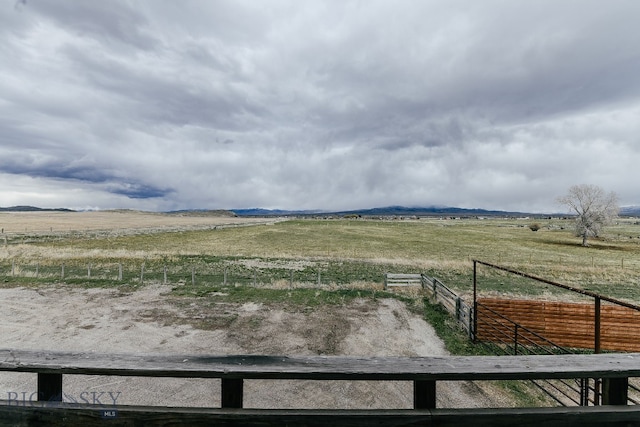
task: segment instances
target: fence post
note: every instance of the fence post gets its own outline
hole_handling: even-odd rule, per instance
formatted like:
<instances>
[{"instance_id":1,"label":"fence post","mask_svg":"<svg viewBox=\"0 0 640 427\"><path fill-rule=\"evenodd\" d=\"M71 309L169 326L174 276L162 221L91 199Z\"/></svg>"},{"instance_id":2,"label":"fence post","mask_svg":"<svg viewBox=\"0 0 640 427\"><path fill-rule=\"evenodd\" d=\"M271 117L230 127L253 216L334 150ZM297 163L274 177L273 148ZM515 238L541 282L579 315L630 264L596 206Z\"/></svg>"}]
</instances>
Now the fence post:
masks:
<instances>
[{"instance_id":1,"label":"fence post","mask_svg":"<svg viewBox=\"0 0 640 427\"><path fill-rule=\"evenodd\" d=\"M119 263L118 266L118 280L121 281L123 280L123 267L121 263Z\"/></svg>"},{"instance_id":2,"label":"fence post","mask_svg":"<svg viewBox=\"0 0 640 427\"><path fill-rule=\"evenodd\" d=\"M473 332L472 341L475 343L477 340L477 318L478 314L477 309L477 264L476 260L473 260L473 320L472 318L473 324Z\"/></svg>"},{"instance_id":3,"label":"fence post","mask_svg":"<svg viewBox=\"0 0 640 427\"><path fill-rule=\"evenodd\" d=\"M61 279L64 279L65 275L65 267L64 263L62 263L61 270Z\"/></svg>"},{"instance_id":4,"label":"fence post","mask_svg":"<svg viewBox=\"0 0 640 427\"><path fill-rule=\"evenodd\" d=\"M226 286L227 284L227 275L228 267L226 266L224 267L223 280L223 286Z\"/></svg>"},{"instance_id":5,"label":"fence post","mask_svg":"<svg viewBox=\"0 0 640 427\"><path fill-rule=\"evenodd\" d=\"M290 272L289 288L292 289L293 287L293 280L294 274L292 269Z\"/></svg>"},{"instance_id":6,"label":"fence post","mask_svg":"<svg viewBox=\"0 0 640 427\"><path fill-rule=\"evenodd\" d=\"M596 296L594 300L595 304L594 311L594 353L600 353L601 349L601 301L600 297Z\"/></svg>"},{"instance_id":7,"label":"fence post","mask_svg":"<svg viewBox=\"0 0 640 427\"><path fill-rule=\"evenodd\" d=\"M12 260L12 267L11 272L12 278L15 274L15 262L16 261Z\"/></svg>"},{"instance_id":8,"label":"fence post","mask_svg":"<svg viewBox=\"0 0 640 427\"><path fill-rule=\"evenodd\" d=\"M594 299L594 353L601 353L601 299L597 295ZM610 398L605 395L609 392L604 389L608 386L605 379L605 383L601 378L594 378L594 404L598 406L601 402L604 404L609 404L603 401ZM625 405L626 403L626 396L625 398ZM619 402L614 404L620 404Z\"/></svg>"},{"instance_id":9,"label":"fence post","mask_svg":"<svg viewBox=\"0 0 640 427\"><path fill-rule=\"evenodd\" d=\"M587 378L583 378L581 379L580 380L580 406L588 406L589 404L588 396L589 392L589 379Z\"/></svg>"},{"instance_id":10,"label":"fence post","mask_svg":"<svg viewBox=\"0 0 640 427\"><path fill-rule=\"evenodd\" d=\"M191 273L192 279L192 286L195 286L195 266L192 266L192 275Z\"/></svg>"},{"instance_id":11,"label":"fence post","mask_svg":"<svg viewBox=\"0 0 640 427\"><path fill-rule=\"evenodd\" d=\"M39 263L36 263L36 270L35 275L37 279L39 276Z\"/></svg>"},{"instance_id":12,"label":"fence post","mask_svg":"<svg viewBox=\"0 0 640 427\"><path fill-rule=\"evenodd\" d=\"M91 276L91 263L88 264L87 273L87 277L90 278Z\"/></svg>"},{"instance_id":13,"label":"fence post","mask_svg":"<svg viewBox=\"0 0 640 427\"><path fill-rule=\"evenodd\" d=\"M163 284L167 285L167 268L166 263L163 267Z\"/></svg>"},{"instance_id":14,"label":"fence post","mask_svg":"<svg viewBox=\"0 0 640 427\"><path fill-rule=\"evenodd\" d=\"M321 285L321 273L319 269L318 268L317 277L317 286L320 287Z\"/></svg>"},{"instance_id":15,"label":"fence post","mask_svg":"<svg viewBox=\"0 0 640 427\"><path fill-rule=\"evenodd\" d=\"M141 267L140 282L141 286L144 282L144 274L145 264L143 263Z\"/></svg>"}]
</instances>

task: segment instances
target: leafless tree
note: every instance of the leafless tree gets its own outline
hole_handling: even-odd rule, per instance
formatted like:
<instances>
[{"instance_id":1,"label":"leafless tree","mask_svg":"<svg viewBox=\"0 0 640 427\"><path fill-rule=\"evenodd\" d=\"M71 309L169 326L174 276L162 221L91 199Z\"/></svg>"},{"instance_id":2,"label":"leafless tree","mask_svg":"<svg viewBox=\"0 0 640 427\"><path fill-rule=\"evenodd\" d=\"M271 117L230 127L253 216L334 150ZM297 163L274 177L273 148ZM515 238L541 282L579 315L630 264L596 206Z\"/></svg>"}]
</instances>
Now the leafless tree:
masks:
<instances>
[{"instance_id":1,"label":"leafless tree","mask_svg":"<svg viewBox=\"0 0 640 427\"><path fill-rule=\"evenodd\" d=\"M598 237L604 225L610 223L619 213L618 198L615 192L606 193L600 186L582 184L584 185L573 185L565 196L558 198L558 202L563 205L569 207L572 212L576 214L576 235L582 237L582 246L588 246L588 237Z\"/></svg>"}]
</instances>

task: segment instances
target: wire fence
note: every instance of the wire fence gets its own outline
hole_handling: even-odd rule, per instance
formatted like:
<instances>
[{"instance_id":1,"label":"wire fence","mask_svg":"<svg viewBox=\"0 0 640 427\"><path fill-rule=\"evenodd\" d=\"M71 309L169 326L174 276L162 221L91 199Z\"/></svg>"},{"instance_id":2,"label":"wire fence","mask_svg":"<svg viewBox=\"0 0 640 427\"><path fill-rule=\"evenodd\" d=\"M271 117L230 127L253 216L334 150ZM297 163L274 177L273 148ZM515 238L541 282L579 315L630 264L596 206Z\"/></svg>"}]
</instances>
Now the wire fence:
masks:
<instances>
[{"instance_id":1,"label":"wire fence","mask_svg":"<svg viewBox=\"0 0 640 427\"><path fill-rule=\"evenodd\" d=\"M320 265L309 264L301 267L281 265L276 267L252 266L250 262L229 261L181 263L177 264L152 262L93 262L89 263L67 262L21 262L14 260L0 264L0 275L4 280L72 283L104 285L147 284L151 283L181 285L188 285L278 287L334 287L347 286L351 288L366 287L384 288L382 268L371 268L366 271L349 272L344 266Z\"/></svg>"}]
</instances>

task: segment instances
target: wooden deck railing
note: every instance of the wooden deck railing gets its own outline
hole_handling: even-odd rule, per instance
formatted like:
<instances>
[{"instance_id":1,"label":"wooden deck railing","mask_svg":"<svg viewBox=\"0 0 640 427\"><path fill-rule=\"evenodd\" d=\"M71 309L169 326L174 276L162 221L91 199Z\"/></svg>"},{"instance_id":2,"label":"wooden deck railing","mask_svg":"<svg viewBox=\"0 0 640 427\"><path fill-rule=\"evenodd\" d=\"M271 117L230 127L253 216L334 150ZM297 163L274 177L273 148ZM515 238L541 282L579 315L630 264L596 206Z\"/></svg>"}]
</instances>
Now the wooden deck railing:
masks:
<instances>
[{"instance_id":1,"label":"wooden deck railing","mask_svg":"<svg viewBox=\"0 0 640 427\"><path fill-rule=\"evenodd\" d=\"M414 357L354 357L322 356L304 357L116 354L0 350L0 371L36 373L38 378L37 401L19 405L8 401L0 402L0 422L12 425L94 425L102 423L109 426L134 424L157 425L181 424L190 425L325 425L428 425L451 426L474 425L532 425L544 422L546 427L554 426L633 425L640 422L640 408L633 406L619 406L551 408L436 409L437 385L438 381L485 380L512 380L570 378L603 378L605 405L626 405L629 377L640 377L640 353L548 356ZM243 409L243 383L245 379L287 380L335 380L412 381L414 385L413 410L319 410ZM146 377L221 378L221 408L175 408L147 406L105 406L62 402L64 376L79 374Z\"/></svg>"}]
</instances>

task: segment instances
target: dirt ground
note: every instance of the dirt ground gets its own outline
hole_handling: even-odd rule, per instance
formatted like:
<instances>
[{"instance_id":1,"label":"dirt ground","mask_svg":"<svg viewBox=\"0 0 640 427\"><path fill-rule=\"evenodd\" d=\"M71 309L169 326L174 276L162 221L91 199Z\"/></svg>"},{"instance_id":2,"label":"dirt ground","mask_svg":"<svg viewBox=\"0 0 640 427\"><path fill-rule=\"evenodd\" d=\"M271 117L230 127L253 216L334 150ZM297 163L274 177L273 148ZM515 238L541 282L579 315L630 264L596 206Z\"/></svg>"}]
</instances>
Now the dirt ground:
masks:
<instances>
[{"instance_id":1,"label":"dirt ground","mask_svg":"<svg viewBox=\"0 0 640 427\"><path fill-rule=\"evenodd\" d=\"M169 295L170 286L149 285L132 293L101 289L79 289L53 286L41 289L19 288L0 289L0 334L3 348L118 353L221 354L396 356L441 356L447 354L431 326L396 299L358 300L345 306L297 309L251 303L225 304L210 300L177 298ZM247 381L245 387L245 408L412 408L412 384L408 382L283 381ZM110 377L90 377L67 374L64 379L65 401L78 400L83 392L102 396L101 403L182 406L220 406L219 380ZM438 383L438 407L472 407L513 406L513 402L494 384ZM36 390L36 379L34 374L0 373L0 399L18 399Z\"/></svg>"},{"instance_id":2,"label":"dirt ground","mask_svg":"<svg viewBox=\"0 0 640 427\"><path fill-rule=\"evenodd\" d=\"M282 220L278 218L235 217L228 213L215 211L209 213L187 212L180 214L167 214L124 210L120 211L59 212L53 211L25 212L0 212L0 233L9 236L23 234L62 234L73 232L107 231L112 234L126 234L132 231L171 231L269 223L273 223Z\"/></svg>"}]
</instances>

